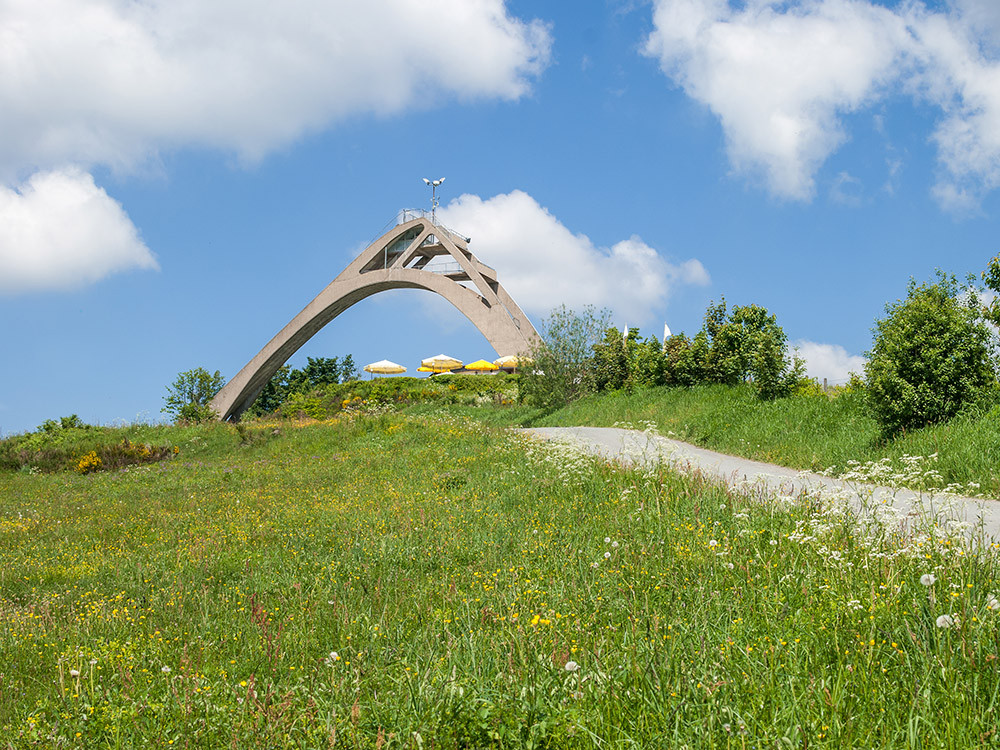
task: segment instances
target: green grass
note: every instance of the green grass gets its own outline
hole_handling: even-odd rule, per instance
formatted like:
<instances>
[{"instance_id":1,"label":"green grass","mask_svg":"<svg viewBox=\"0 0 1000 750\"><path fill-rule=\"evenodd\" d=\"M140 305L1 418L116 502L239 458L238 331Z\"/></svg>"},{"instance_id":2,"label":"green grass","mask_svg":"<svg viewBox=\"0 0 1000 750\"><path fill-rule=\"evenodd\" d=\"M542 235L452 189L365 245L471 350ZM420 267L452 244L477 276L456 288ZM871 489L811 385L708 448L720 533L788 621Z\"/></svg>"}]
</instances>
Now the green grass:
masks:
<instances>
[{"instance_id":1,"label":"green grass","mask_svg":"<svg viewBox=\"0 0 1000 750\"><path fill-rule=\"evenodd\" d=\"M793 503L738 496L696 477L618 469L458 417L381 414L299 426L153 428L149 439L179 445L179 456L157 464L89 475L0 472L0 746L15 748L408 747L964 747L995 744L1000 613L987 606L1000 587L995 548L976 551L956 540L864 530L806 499ZM959 621L953 628L935 627L946 613ZM938 578L931 588L919 583L926 572Z\"/></svg>"},{"instance_id":2,"label":"green grass","mask_svg":"<svg viewBox=\"0 0 1000 750\"><path fill-rule=\"evenodd\" d=\"M757 400L749 387L703 386L691 388L653 388L589 396L549 415L529 420L534 424L549 426L597 426L632 425L641 429L652 424L659 433L725 453L806 470L845 469L849 460L864 462L937 454L935 465L945 484L979 483L982 495L1000 498L1000 405L989 410L972 409L948 422L908 433L888 442L880 437L874 421L864 411L859 394L845 393L833 399L823 395L800 395L768 402Z\"/></svg>"}]
</instances>

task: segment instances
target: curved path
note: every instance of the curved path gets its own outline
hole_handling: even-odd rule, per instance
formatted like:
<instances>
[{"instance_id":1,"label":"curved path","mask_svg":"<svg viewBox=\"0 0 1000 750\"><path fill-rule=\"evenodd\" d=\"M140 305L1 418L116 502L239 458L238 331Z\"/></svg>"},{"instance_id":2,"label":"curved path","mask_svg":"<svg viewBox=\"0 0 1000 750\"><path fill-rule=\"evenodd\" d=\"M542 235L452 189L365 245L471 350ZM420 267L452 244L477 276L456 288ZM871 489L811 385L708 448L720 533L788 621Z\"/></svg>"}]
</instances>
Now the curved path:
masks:
<instances>
[{"instance_id":1,"label":"curved path","mask_svg":"<svg viewBox=\"0 0 1000 750\"><path fill-rule=\"evenodd\" d=\"M849 503L860 512L869 512L872 506L892 506L903 518L916 515L920 508L938 511L942 503L941 498L908 490L850 483L825 476L719 453L642 431L616 428L586 427L543 427L522 429L523 433L542 439L568 443L591 454L631 464L644 465L666 462L682 470L697 470L735 485L746 480L776 494L797 495L806 492L827 494L844 493ZM974 529L980 522L986 537L1000 540L1000 501L951 496L947 501L951 506L951 512Z\"/></svg>"}]
</instances>

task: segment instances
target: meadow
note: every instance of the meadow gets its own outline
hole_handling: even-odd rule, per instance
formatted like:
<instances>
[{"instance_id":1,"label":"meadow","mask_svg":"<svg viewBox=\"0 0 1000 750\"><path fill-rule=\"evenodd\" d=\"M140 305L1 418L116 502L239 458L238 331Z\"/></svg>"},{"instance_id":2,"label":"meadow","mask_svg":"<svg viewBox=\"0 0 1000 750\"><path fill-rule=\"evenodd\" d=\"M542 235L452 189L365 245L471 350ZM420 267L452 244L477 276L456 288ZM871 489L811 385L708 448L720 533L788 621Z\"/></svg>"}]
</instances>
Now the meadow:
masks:
<instances>
[{"instance_id":1,"label":"meadow","mask_svg":"<svg viewBox=\"0 0 1000 750\"><path fill-rule=\"evenodd\" d=\"M132 427L101 439L176 448L159 461L105 471L0 472L0 746L12 748L247 747L273 748L648 747L996 747L1000 590L995 544L973 545L941 519L921 519L902 532L892 524L857 523L837 502L807 497L779 500L659 469L640 471L602 464L559 447L532 443L514 433L452 415L407 415L382 411L309 421L187 427Z\"/></svg>"},{"instance_id":2,"label":"meadow","mask_svg":"<svg viewBox=\"0 0 1000 750\"><path fill-rule=\"evenodd\" d=\"M972 405L951 420L901 434L890 441L881 436L874 420L865 411L861 393L842 388L830 394L815 391L769 401L758 399L750 386L701 385L687 388L647 387L588 395L552 413L524 406L494 408L489 404L476 406L450 405L448 411L491 423L530 426L614 426L653 430L659 434L725 453L804 470L826 472L836 476L858 473L854 464L884 464L894 470L908 463L903 457L924 457L923 466L940 476L902 482L919 490L931 486L963 485L964 491L987 498L1000 498L1000 404ZM441 410L431 402L407 407L410 414L432 414ZM881 467L875 467L870 480L880 482Z\"/></svg>"}]
</instances>

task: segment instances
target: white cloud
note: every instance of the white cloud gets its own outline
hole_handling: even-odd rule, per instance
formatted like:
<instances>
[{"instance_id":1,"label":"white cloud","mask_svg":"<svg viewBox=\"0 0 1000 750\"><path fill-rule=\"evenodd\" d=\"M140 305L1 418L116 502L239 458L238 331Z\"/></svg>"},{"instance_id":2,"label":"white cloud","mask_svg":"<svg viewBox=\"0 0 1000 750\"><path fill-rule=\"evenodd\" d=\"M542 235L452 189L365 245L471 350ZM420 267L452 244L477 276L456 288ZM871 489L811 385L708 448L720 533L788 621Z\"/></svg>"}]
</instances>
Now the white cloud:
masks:
<instances>
[{"instance_id":1,"label":"white cloud","mask_svg":"<svg viewBox=\"0 0 1000 750\"><path fill-rule=\"evenodd\" d=\"M807 375L821 381L826 378L831 385L846 383L851 372L863 375L863 369L865 361L864 357L849 354L842 346L831 344L818 343L806 340L800 340L792 343L798 350L797 355L806 361Z\"/></svg>"},{"instance_id":2,"label":"white cloud","mask_svg":"<svg viewBox=\"0 0 1000 750\"><path fill-rule=\"evenodd\" d=\"M993 0L953 0L945 10L933 11L918 0L898 3L892 8L867 0L748 0L739 4L723 0L655 0L654 30L647 39L645 51L659 60L663 71L692 97L708 106L721 120L731 162L738 171L763 177L773 195L807 201L815 195L815 175L822 164L848 137L843 116L862 109L891 94L903 92L939 108L943 115L931 137L938 147L942 173L933 191L944 207L965 210L976 205L984 192L1000 187L1000 6Z\"/></svg>"},{"instance_id":3,"label":"white cloud","mask_svg":"<svg viewBox=\"0 0 1000 750\"><path fill-rule=\"evenodd\" d=\"M31 263L4 246L4 263L18 272L0 280L3 289L45 288L99 277L143 258L138 240L122 241L121 237L72 241L72 227L63 232L53 229L61 219L88 220L73 209L68 183L89 194L103 209L78 231L84 235L103 220L106 226L135 233L124 214L88 177L66 165L87 169L97 164L128 171L156 158L161 150L193 146L223 149L251 161L304 135L356 115L383 115L438 104L444 99L495 98L514 100L524 95L548 61L551 39L547 25L510 16L503 0L364 0L297 0L293 3L251 0L8 0L0 4L0 185L8 211L21 215L24 227L31 226ZM66 256L89 259L84 273L72 275L49 260ZM27 191L21 196L8 187L32 174ZM8 243L12 230L0 229Z\"/></svg>"},{"instance_id":4,"label":"white cloud","mask_svg":"<svg viewBox=\"0 0 1000 750\"><path fill-rule=\"evenodd\" d=\"M92 283L110 274L130 269L158 269L157 263L120 205L94 184L91 176L78 170L68 169L36 174L18 190L0 187L0 295L21 291L70 288Z\"/></svg>"},{"instance_id":5,"label":"white cloud","mask_svg":"<svg viewBox=\"0 0 1000 750\"><path fill-rule=\"evenodd\" d=\"M609 308L635 325L653 319L669 299L672 290L681 284L705 285L709 283L708 273L698 260L691 259L679 264L670 263L637 236L618 242L610 248L597 247L585 234L575 234L528 194L517 190L485 200L475 195L463 195L438 212L442 222L472 237L471 249L484 262L498 269L500 281L522 308L529 312L544 315L560 304L579 309L587 304Z\"/></svg>"},{"instance_id":6,"label":"white cloud","mask_svg":"<svg viewBox=\"0 0 1000 750\"><path fill-rule=\"evenodd\" d=\"M0 5L0 118L5 136L0 142L0 173L72 163L131 166L162 148L195 144L234 150L252 159L303 134L359 113L383 114L436 103L443 97L517 99L528 91L531 79L547 64L551 39L545 24L511 17L502 0L365 0L297 0L292 4L258 0L10 0Z\"/></svg>"}]
</instances>

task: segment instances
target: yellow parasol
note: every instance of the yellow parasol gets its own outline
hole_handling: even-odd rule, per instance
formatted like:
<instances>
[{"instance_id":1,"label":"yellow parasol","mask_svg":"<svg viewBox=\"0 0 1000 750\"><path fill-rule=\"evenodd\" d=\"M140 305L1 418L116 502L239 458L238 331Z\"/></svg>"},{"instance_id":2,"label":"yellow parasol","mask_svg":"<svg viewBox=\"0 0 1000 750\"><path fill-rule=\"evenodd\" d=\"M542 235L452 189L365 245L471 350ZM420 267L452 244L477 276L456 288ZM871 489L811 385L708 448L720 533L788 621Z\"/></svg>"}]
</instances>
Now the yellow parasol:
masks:
<instances>
[{"instance_id":1,"label":"yellow parasol","mask_svg":"<svg viewBox=\"0 0 1000 750\"><path fill-rule=\"evenodd\" d=\"M513 355L510 355L499 358L492 363L499 368L511 368L515 369L519 367L531 365L532 361L530 358L522 356Z\"/></svg>"},{"instance_id":2,"label":"yellow parasol","mask_svg":"<svg viewBox=\"0 0 1000 750\"><path fill-rule=\"evenodd\" d=\"M422 360L421 365L435 372L445 372L462 367L462 361L444 354L441 354Z\"/></svg>"},{"instance_id":3,"label":"yellow parasol","mask_svg":"<svg viewBox=\"0 0 1000 750\"><path fill-rule=\"evenodd\" d=\"M366 372L378 374L397 374L406 372L406 367L387 360L383 360L366 365L363 369Z\"/></svg>"},{"instance_id":4,"label":"yellow parasol","mask_svg":"<svg viewBox=\"0 0 1000 750\"><path fill-rule=\"evenodd\" d=\"M497 365L484 360L479 360L465 365L465 369L471 371L495 371L499 369Z\"/></svg>"}]
</instances>

